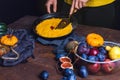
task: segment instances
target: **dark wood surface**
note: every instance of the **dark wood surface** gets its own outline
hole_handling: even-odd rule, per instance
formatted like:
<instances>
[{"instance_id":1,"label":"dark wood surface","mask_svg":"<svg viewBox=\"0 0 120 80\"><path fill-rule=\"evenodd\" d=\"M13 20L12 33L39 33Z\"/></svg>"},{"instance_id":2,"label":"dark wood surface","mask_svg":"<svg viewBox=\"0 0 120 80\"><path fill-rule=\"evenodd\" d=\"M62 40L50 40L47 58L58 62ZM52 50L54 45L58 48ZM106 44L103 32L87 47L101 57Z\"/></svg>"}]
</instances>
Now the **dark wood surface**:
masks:
<instances>
[{"instance_id":1,"label":"dark wood surface","mask_svg":"<svg viewBox=\"0 0 120 80\"><path fill-rule=\"evenodd\" d=\"M29 57L28 62L19 64L15 66L9 67L0 67L0 80L42 80L38 77L41 72L41 71L46 70L48 71L50 75L48 80L59 80L63 77L62 74L58 73L57 69L56 71L56 66L55 55L52 53L53 47L49 46L46 46L41 44L37 42L36 41L34 51L35 59L30 58ZM109 29L100 27L95 27L79 25L75 31L79 36L85 36L89 33L93 32L101 34L105 39L106 40L114 41L116 42L120 42L120 31L118 30ZM36 18L38 17L32 16L25 16L11 24L10 24L7 26L13 28L17 29L24 28L32 30L33 25L32 25ZM90 75L86 78L82 78L78 76L77 75L77 80L120 80L120 71L117 72L117 73L105 76L100 76Z\"/></svg>"}]
</instances>

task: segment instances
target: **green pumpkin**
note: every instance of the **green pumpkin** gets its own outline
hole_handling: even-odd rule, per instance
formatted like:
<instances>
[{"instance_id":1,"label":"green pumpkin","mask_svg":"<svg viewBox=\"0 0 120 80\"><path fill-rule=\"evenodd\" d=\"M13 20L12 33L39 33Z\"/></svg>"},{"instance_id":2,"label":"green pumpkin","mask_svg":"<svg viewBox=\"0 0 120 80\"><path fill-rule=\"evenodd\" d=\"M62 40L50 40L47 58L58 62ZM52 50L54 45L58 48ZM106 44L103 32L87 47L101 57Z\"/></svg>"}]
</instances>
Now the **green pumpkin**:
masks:
<instances>
[{"instance_id":1,"label":"green pumpkin","mask_svg":"<svg viewBox=\"0 0 120 80\"><path fill-rule=\"evenodd\" d=\"M4 35L5 33L6 35L7 29L7 25L5 23L1 22L0 23L0 36Z\"/></svg>"}]
</instances>

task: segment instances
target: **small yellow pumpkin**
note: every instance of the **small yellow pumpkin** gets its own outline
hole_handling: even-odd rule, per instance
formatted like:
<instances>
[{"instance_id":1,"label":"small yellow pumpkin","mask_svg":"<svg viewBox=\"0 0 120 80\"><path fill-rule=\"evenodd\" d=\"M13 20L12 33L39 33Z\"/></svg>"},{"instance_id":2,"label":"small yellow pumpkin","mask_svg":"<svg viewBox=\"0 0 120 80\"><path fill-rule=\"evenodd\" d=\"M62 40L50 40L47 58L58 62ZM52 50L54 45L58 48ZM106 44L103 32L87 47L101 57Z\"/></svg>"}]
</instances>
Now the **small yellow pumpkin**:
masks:
<instances>
[{"instance_id":1,"label":"small yellow pumpkin","mask_svg":"<svg viewBox=\"0 0 120 80\"><path fill-rule=\"evenodd\" d=\"M18 38L14 35L6 35L2 36L0 41L1 41L2 44L10 46L14 46L18 41Z\"/></svg>"},{"instance_id":2,"label":"small yellow pumpkin","mask_svg":"<svg viewBox=\"0 0 120 80\"><path fill-rule=\"evenodd\" d=\"M104 38L100 35L95 33L91 33L87 35L86 40L89 45L95 47L99 47L103 45L104 43Z\"/></svg>"}]
</instances>

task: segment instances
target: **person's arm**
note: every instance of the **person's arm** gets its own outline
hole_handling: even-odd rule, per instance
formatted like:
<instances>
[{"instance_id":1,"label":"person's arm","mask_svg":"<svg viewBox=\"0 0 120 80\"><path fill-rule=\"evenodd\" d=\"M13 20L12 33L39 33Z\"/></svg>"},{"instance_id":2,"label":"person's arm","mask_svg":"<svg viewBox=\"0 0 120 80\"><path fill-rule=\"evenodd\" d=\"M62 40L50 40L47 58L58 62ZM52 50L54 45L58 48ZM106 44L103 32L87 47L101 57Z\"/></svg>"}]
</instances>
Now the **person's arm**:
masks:
<instances>
[{"instance_id":1,"label":"person's arm","mask_svg":"<svg viewBox=\"0 0 120 80\"><path fill-rule=\"evenodd\" d=\"M75 11L78 9L79 9L85 6L87 1L89 0L73 0L70 11L69 15L70 14L71 16L74 12Z\"/></svg>"},{"instance_id":2,"label":"person's arm","mask_svg":"<svg viewBox=\"0 0 120 80\"><path fill-rule=\"evenodd\" d=\"M46 12L51 13L51 8L53 5L53 12L56 12L57 10L57 0L47 0L46 5L45 3L47 10L48 11Z\"/></svg>"}]
</instances>

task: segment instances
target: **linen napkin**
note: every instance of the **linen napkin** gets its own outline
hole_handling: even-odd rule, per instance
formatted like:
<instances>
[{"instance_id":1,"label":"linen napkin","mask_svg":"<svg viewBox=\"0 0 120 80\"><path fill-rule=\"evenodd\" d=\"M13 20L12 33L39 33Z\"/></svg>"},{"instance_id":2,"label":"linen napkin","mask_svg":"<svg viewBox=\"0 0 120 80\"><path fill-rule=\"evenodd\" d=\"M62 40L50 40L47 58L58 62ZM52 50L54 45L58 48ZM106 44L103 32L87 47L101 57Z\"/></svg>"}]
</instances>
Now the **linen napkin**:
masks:
<instances>
[{"instance_id":1,"label":"linen napkin","mask_svg":"<svg viewBox=\"0 0 120 80\"><path fill-rule=\"evenodd\" d=\"M13 66L18 64L24 61L28 58L33 56L33 52L35 45L33 36L28 34L27 30L23 29L14 30L8 29L7 33L11 33L11 31L13 31L12 34L16 36L17 36L18 40L17 46L13 49L19 54L19 58L15 60L13 59L14 60L8 59L0 59L0 64L3 66ZM16 53L15 55L12 51L11 51L6 54L2 56L7 57L14 57L12 58L16 57Z\"/></svg>"},{"instance_id":2,"label":"linen napkin","mask_svg":"<svg viewBox=\"0 0 120 80\"><path fill-rule=\"evenodd\" d=\"M54 46L54 48L53 52L56 54L60 53L61 54L62 53L66 55L67 55L67 52L65 51L65 47L68 42L71 41L75 40L79 42L82 41L80 42L85 41L85 37L81 36L79 36L73 32L72 34L71 32L71 34L64 37L52 39L47 39L40 37L37 38L37 42L38 41L44 45L49 45Z\"/></svg>"}]
</instances>

